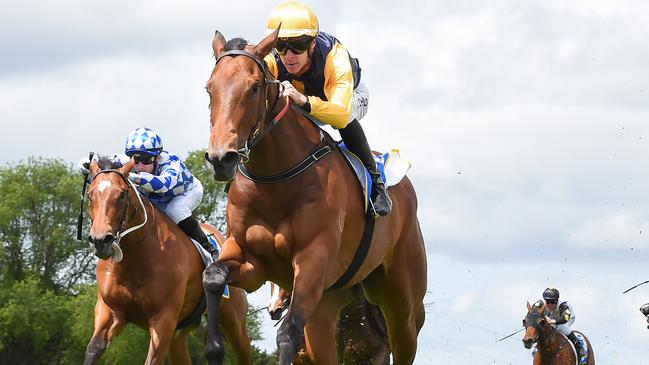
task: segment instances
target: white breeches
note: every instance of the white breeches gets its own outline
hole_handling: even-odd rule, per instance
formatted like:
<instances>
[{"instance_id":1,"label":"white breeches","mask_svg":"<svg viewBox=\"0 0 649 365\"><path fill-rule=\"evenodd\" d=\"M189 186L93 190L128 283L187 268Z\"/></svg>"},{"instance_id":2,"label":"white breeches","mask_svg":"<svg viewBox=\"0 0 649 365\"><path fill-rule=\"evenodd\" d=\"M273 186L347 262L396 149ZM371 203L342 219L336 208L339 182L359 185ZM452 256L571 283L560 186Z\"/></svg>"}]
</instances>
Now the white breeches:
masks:
<instances>
[{"instance_id":1,"label":"white breeches","mask_svg":"<svg viewBox=\"0 0 649 365\"><path fill-rule=\"evenodd\" d=\"M198 207L202 200L203 194L203 187L201 182L195 177L194 177L193 181L188 190L181 194L176 196L169 202L165 205L158 205L158 207L166 213L176 224L181 221L191 216L193 211Z\"/></svg>"}]
</instances>

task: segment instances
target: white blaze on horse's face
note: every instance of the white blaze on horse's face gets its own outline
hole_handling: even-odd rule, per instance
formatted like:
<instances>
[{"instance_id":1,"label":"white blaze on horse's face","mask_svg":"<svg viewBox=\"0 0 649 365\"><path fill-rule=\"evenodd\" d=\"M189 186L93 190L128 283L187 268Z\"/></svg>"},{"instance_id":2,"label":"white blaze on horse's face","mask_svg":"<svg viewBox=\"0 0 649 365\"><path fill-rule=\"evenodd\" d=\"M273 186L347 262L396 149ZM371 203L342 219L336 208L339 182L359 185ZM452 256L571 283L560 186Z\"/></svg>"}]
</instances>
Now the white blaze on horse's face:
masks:
<instances>
[{"instance_id":1,"label":"white blaze on horse's face","mask_svg":"<svg viewBox=\"0 0 649 365\"><path fill-rule=\"evenodd\" d=\"M103 192L104 190L108 188L112 185L111 181L107 180L105 180L100 182L99 183L98 188L97 188L99 192Z\"/></svg>"},{"instance_id":2,"label":"white blaze on horse's face","mask_svg":"<svg viewBox=\"0 0 649 365\"><path fill-rule=\"evenodd\" d=\"M279 286L275 285L271 285L271 291L272 291L270 300L268 306L268 310L271 311L281 308L281 302Z\"/></svg>"}]
</instances>

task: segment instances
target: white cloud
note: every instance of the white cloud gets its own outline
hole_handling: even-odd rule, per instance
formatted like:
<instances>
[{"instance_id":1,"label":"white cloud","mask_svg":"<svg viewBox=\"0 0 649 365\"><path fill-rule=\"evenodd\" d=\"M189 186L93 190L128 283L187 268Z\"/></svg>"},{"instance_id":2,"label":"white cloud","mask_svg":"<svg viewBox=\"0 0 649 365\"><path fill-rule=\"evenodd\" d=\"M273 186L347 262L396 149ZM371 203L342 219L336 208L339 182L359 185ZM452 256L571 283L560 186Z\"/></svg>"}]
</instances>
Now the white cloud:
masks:
<instances>
[{"instance_id":1,"label":"white cloud","mask_svg":"<svg viewBox=\"0 0 649 365\"><path fill-rule=\"evenodd\" d=\"M589 219L577 226L574 231L570 233L567 242L572 245L585 248L620 248L624 249L645 248L649 247L649 238L647 235L647 229L649 229L649 221L642 221L626 212L618 212L605 217Z\"/></svg>"}]
</instances>

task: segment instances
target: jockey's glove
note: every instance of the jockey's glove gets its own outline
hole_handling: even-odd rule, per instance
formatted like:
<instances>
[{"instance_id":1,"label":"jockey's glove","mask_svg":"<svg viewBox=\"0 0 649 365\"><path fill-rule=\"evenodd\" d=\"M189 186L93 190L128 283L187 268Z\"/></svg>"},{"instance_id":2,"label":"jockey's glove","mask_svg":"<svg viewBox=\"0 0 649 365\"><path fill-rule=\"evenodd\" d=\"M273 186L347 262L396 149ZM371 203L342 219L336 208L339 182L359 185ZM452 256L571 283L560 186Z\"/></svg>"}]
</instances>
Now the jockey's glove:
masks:
<instances>
[{"instance_id":1,"label":"jockey's glove","mask_svg":"<svg viewBox=\"0 0 649 365\"><path fill-rule=\"evenodd\" d=\"M141 177L138 173L130 172L128 176L129 180L130 180L134 183L138 185L141 183Z\"/></svg>"},{"instance_id":2,"label":"jockey's glove","mask_svg":"<svg viewBox=\"0 0 649 365\"><path fill-rule=\"evenodd\" d=\"M89 169L90 165L90 161L88 157L83 157L78 163L78 169L80 173L84 175L88 175L90 173Z\"/></svg>"}]
</instances>

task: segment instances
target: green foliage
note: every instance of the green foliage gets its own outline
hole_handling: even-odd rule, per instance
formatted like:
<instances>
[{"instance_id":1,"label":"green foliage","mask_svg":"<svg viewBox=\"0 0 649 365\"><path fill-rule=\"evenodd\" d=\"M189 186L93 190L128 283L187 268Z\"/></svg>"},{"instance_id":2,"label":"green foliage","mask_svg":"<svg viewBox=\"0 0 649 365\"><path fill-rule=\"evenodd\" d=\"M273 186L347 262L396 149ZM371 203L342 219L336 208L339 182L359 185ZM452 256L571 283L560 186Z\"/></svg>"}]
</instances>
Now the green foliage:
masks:
<instances>
[{"instance_id":1,"label":"green foliage","mask_svg":"<svg viewBox=\"0 0 649 365\"><path fill-rule=\"evenodd\" d=\"M0 363L7 364L34 364L59 363L61 359L61 349L66 348L70 332L69 327L61 324L66 323L70 313L66 305L64 296L56 295L53 291L42 289L38 278L29 277L22 281L14 283L8 291L4 291L0 305Z\"/></svg>"},{"instance_id":2,"label":"green foliage","mask_svg":"<svg viewBox=\"0 0 649 365\"><path fill-rule=\"evenodd\" d=\"M1 278L8 286L15 281L20 281L29 276L37 277L45 288L57 291L68 290L78 283L87 281L92 277L94 258L89 253L85 245L75 240L76 218L78 213L82 178L60 160L54 159L31 158L15 165L0 168L0 241L2 245L0 260Z\"/></svg>"},{"instance_id":3,"label":"green foliage","mask_svg":"<svg viewBox=\"0 0 649 365\"><path fill-rule=\"evenodd\" d=\"M188 157L184 161L187 166L195 177L199 179L203 185L204 193L202 204L193 213L203 221L207 222L215 226L221 230L225 220L224 218L225 202L227 197L224 191L225 183L215 181L212 174L204 161L205 149L199 149L189 153Z\"/></svg>"}]
</instances>

